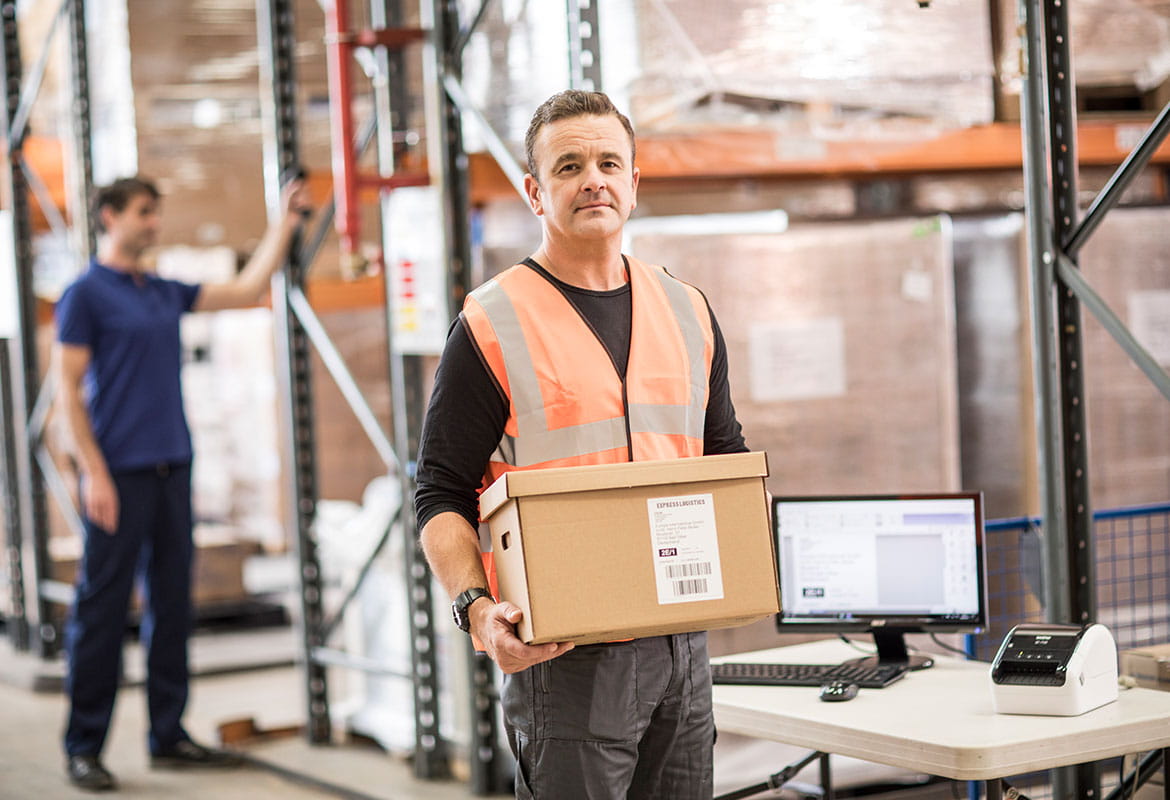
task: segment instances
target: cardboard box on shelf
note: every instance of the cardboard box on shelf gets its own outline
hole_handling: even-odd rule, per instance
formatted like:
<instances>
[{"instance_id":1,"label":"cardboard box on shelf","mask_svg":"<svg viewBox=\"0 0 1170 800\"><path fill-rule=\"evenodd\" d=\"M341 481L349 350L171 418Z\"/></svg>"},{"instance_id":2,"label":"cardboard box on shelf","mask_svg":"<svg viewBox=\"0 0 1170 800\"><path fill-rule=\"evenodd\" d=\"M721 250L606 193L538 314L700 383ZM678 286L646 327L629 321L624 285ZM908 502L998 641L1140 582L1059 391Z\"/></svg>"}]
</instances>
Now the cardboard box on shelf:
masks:
<instances>
[{"instance_id":1,"label":"cardboard box on shelf","mask_svg":"<svg viewBox=\"0 0 1170 800\"><path fill-rule=\"evenodd\" d=\"M195 530L196 548L194 558L192 581L192 594L194 605L200 607L244 602L250 598L243 581L243 566L247 558L258 553L261 547L255 542L238 540L217 526L201 526ZM54 537L49 540L51 579L73 585L83 549L78 537ZM136 587L131 607L136 610L141 608Z\"/></svg>"},{"instance_id":2,"label":"cardboard box on shelf","mask_svg":"<svg viewBox=\"0 0 1170 800\"><path fill-rule=\"evenodd\" d=\"M704 290L719 321L727 349L729 383L738 418L752 449L785 456L771 465L770 486L774 494L879 493L958 490L963 484L960 453L951 223L945 218L930 217L794 226L783 233L676 236L648 232L632 237L631 253Z\"/></svg>"},{"instance_id":3,"label":"cardboard box on shelf","mask_svg":"<svg viewBox=\"0 0 1170 800\"><path fill-rule=\"evenodd\" d=\"M779 596L775 554L764 481L769 471L765 453L742 453L695 458L510 472L499 478L480 497L481 516L490 528L501 596L524 610L517 634L528 644L568 641L583 644L743 625L779 611Z\"/></svg>"},{"instance_id":4,"label":"cardboard box on shelf","mask_svg":"<svg viewBox=\"0 0 1170 800\"><path fill-rule=\"evenodd\" d=\"M1139 686L1159 690L1170 690L1170 643L1148 646L1121 651L1119 655L1120 663L1119 673L1134 678Z\"/></svg>"}]
</instances>

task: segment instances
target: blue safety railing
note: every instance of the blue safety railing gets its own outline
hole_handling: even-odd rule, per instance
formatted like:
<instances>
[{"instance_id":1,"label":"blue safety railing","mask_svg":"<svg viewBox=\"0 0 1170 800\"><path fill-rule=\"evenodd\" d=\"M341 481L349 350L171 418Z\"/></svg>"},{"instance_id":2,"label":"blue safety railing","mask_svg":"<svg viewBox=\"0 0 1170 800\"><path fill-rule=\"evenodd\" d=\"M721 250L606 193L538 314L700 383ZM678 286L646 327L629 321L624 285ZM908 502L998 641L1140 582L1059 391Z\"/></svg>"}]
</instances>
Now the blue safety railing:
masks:
<instances>
[{"instance_id":1,"label":"blue safety railing","mask_svg":"<svg viewBox=\"0 0 1170 800\"><path fill-rule=\"evenodd\" d=\"M1094 512L1093 519L1096 556L1097 620L1111 629L1119 650L1170 641L1170 502ZM971 638L969 649L979 660L991 660L1007 632L1018 623L1044 621L1041 533L1041 519L1034 517L989 520L985 525L986 537L990 624L987 630Z\"/></svg>"}]
</instances>

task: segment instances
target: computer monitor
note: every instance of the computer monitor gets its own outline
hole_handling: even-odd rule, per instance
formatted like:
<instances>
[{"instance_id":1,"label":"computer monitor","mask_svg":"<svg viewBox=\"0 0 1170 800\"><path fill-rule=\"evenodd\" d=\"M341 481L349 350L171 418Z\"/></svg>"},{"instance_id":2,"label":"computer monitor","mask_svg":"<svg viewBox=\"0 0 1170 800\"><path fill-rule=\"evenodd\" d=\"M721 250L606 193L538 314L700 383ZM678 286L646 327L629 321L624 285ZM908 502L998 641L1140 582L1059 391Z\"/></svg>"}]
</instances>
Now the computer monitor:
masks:
<instances>
[{"instance_id":1,"label":"computer monitor","mask_svg":"<svg viewBox=\"0 0 1170 800\"><path fill-rule=\"evenodd\" d=\"M904 633L978 632L988 623L982 499L981 493L774 497L773 522L777 546L782 606L776 622L780 633L832 632L872 634L878 655L857 661L867 663L899 662L916 669L931 666L929 657L908 654Z\"/></svg>"}]
</instances>

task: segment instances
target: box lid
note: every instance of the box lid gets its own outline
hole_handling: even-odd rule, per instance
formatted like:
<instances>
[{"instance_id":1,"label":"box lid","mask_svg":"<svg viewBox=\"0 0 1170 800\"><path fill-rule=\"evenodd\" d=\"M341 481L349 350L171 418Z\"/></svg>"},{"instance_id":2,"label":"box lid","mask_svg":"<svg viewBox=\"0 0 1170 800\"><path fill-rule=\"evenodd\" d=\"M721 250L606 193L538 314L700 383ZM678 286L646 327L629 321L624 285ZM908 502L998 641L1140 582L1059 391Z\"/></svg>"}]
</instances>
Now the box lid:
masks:
<instances>
[{"instance_id":1,"label":"box lid","mask_svg":"<svg viewBox=\"0 0 1170 800\"><path fill-rule=\"evenodd\" d=\"M481 518L486 520L509 498L643 486L768 476L767 458L763 451L676 459L514 471L504 474L483 491L479 500Z\"/></svg>"},{"instance_id":2,"label":"box lid","mask_svg":"<svg viewBox=\"0 0 1170 800\"><path fill-rule=\"evenodd\" d=\"M1133 656L1152 659L1160 661L1165 660L1170 660L1170 644L1158 644L1130 649L1122 652L1122 656Z\"/></svg>"}]
</instances>

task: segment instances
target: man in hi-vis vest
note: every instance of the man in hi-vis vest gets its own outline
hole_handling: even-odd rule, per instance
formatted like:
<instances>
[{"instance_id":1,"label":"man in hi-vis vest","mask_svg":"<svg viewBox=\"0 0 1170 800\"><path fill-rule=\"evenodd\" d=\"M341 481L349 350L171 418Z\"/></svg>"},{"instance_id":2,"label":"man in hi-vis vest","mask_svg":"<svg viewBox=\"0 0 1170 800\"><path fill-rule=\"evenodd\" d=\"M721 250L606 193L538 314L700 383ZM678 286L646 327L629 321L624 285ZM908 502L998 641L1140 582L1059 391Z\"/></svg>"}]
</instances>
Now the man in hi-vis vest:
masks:
<instances>
[{"instance_id":1,"label":"man in hi-vis vest","mask_svg":"<svg viewBox=\"0 0 1170 800\"><path fill-rule=\"evenodd\" d=\"M526 136L528 202L542 223L543 239L535 254L472 291L451 331L437 372L418 457L416 508L422 544L432 569L452 598L456 625L473 635L506 676L501 699L510 746L517 760L516 797L544 800L711 799L714 725L705 632L576 647L571 642L526 646L514 633L521 609L497 600L477 535L479 490L509 470L676 458L747 451L729 394L725 342L702 293L664 271L621 254L622 228L636 204L638 179L632 126L603 93L569 90L553 96L536 111ZM590 603L587 591L577 601Z\"/></svg>"}]
</instances>

